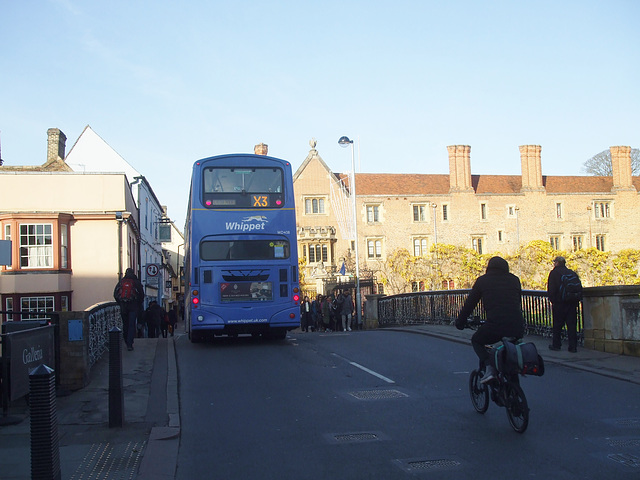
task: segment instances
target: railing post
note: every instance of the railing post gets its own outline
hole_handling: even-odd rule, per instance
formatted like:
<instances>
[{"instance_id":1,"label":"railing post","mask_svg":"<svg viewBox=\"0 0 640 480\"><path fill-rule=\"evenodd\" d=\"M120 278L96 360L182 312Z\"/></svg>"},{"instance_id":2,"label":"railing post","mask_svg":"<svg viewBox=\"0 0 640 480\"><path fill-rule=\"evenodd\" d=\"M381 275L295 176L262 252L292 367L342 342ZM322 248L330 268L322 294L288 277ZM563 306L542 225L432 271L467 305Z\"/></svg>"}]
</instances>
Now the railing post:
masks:
<instances>
[{"instance_id":1,"label":"railing post","mask_svg":"<svg viewBox=\"0 0 640 480\"><path fill-rule=\"evenodd\" d=\"M30 373L29 380L30 393L29 397L30 411L31 455L31 480L42 479L60 480L61 476L55 386L55 371L42 363Z\"/></svg>"},{"instance_id":2,"label":"railing post","mask_svg":"<svg viewBox=\"0 0 640 480\"><path fill-rule=\"evenodd\" d=\"M109 427L122 427L124 422L124 407L123 386L122 369L121 330L114 326L109 332Z\"/></svg>"}]
</instances>

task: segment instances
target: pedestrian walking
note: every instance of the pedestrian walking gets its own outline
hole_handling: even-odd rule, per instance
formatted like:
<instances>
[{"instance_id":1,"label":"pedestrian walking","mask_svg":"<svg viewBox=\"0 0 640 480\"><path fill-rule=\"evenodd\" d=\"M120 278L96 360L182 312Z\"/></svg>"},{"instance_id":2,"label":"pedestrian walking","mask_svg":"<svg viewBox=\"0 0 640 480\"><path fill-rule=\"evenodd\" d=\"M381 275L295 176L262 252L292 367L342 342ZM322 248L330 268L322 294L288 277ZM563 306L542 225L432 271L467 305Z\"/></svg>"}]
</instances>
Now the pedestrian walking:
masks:
<instances>
[{"instance_id":1,"label":"pedestrian walking","mask_svg":"<svg viewBox=\"0 0 640 480\"><path fill-rule=\"evenodd\" d=\"M124 275L115 286L113 295L120 308L122 323L123 338L129 351L133 350L134 339L137 332L137 318L144 300L144 288L132 268L127 268Z\"/></svg>"},{"instance_id":2,"label":"pedestrian walking","mask_svg":"<svg viewBox=\"0 0 640 480\"><path fill-rule=\"evenodd\" d=\"M158 305L157 301L154 300L149 303L144 315L148 330L148 338L157 338L160 332L161 322L164 322L164 310Z\"/></svg>"},{"instance_id":3,"label":"pedestrian walking","mask_svg":"<svg viewBox=\"0 0 640 480\"><path fill-rule=\"evenodd\" d=\"M161 314L160 329L163 338L167 338L168 334L170 321L169 320L168 312L165 311L164 308L161 308L162 312Z\"/></svg>"},{"instance_id":4,"label":"pedestrian walking","mask_svg":"<svg viewBox=\"0 0 640 480\"><path fill-rule=\"evenodd\" d=\"M173 305L168 314L169 318L169 331L171 336L174 336L176 326L178 319L177 306Z\"/></svg>"}]
</instances>

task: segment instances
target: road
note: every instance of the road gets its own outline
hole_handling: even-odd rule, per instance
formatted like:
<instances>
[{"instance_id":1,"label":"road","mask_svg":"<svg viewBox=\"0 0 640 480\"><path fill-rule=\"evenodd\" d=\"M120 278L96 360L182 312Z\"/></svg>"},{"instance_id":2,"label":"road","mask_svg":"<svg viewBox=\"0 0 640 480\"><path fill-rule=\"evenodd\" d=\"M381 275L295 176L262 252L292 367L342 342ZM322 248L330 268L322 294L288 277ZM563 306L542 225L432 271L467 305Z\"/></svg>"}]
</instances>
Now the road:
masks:
<instances>
[{"instance_id":1,"label":"road","mask_svg":"<svg viewBox=\"0 0 640 480\"><path fill-rule=\"evenodd\" d=\"M518 478L567 479L602 478L640 478L640 386L548 363L545 377L526 377L521 382L531 409L529 429L523 434L515 433L508 424L505 410L492 403L484 416L473 411L467 385L469 372L478 363L470 346L417 334L381 330L343 333L290 333L285 341L266 342L250 338L220 339L212 343L192 344L184 336L176 342L178 361L182 428L176 478L182 480L205 479L397 479L415 478L458 479L468 475L475 479Z\"/></svg>"}]
</instances>

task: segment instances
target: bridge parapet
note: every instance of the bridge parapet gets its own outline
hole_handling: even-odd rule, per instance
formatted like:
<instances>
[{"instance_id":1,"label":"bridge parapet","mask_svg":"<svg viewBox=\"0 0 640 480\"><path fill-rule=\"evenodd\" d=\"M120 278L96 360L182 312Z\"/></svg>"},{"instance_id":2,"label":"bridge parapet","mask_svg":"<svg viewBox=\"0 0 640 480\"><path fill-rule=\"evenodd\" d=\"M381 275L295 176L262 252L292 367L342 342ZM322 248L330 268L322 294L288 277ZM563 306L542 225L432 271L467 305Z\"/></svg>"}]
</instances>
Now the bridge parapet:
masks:
<instances>
[{"instance_id":1,"label":"bridge parapet","mask_svg":"<svg viewBox=\"0 0 640 480\"><path fill-rule=\"evenodd\" d=\"M94 305L84 311L60 312L60 387L70 390L77 390L86 386L89 381L89 375L92 367L108 349L109 335L109 330L115 326L122 329L122 323L119 308L116 302L107 302Z\"/></svg>"},{"instance_id":2,"label":"bridge parapet","mask_svg":"<svg viewBox=\"0 0 640 480\"><path fill-rule=\"evenodd\" d=\"M587 348L609 353L640 356L640 285L627 285L623 286L597 287L585 288L578 314L578 339L580 344ZM365 307L366 328L380 328L403 325L438 324L452 324L471 290L445 290L441 291L418 292L396 295L367 295ZM526 290L522 296L522 307L528 334L551 337L552 317L551 306L545 291ZM473 314L483 317L483 310L480 304Z\"/></svg>"}]
</instances>

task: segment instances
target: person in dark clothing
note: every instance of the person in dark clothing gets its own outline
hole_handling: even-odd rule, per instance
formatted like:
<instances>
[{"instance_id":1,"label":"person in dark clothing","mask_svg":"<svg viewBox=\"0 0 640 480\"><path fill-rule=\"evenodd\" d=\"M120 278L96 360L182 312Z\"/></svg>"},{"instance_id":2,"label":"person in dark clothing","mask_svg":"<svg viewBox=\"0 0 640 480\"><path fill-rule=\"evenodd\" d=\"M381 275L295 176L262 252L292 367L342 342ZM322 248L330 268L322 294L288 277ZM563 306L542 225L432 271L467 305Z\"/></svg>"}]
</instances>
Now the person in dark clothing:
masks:
<instances>
[{"instance_id":1,"label":"person in dark clothing","mask_svg":"<svg viewBox=\"0 0 640 480\"><path fill-rule=\"evenodd\" d=\"M496 374L495 369L490 360L490 355L486 350L485 345L497 343L504 337L522 337L524 333L524 320L521 308L521 282L517 276L509 272L508 262L499 256L494 256L489 260L485 274L478 277L455 322L456 327L462 330L479 301L482 300L486 316L486 320L473 335L471 341L473 348L479 359L486 366L485 373L480 382L485 383L494 378Z\"/></svg>"},{"instance_id":2,"label":"person in dark clothing","mask_svg":"<svg viewBox=\"0 0 640 480\"><path fill-rule=\"evenodd\" d=\"M178 320L177 307L174 305L170 310L168 314L169 318L169 326L170 336L174 336L175 331L175 327L177 323Z\"/></svg>"},{"instance_id":3,"label":"person in dark clothing","mask_svg":"<svg viewBox=\"0 0 640 480\"><path fill-rule=\"evenodd\" d=\"M305 296L303 301L300 306L301 322L301 330L304 332L308 332L312 320L311 311L311 304L309 300L308 296Z\"/></svg>"},{"instance_id":4,"label":"person in dark clothing","mask_svg":"<svg viewBox=\"0 0 640 480\"><path fill-rule=\"evenodd\" d=\"M136 325L136 321L145 298L144 287L138 279L132 268L127 268L124 277L119 281L114 289L113 295L120 308L123 327L123 337L129 351L133 350L133 345L137 330Z\"/></svg>"},{"instance_id":5,"label":"person in dark clothing","mask_svg":"<svg viewBox=\"0 0 640 480\"><path fill-rule=\"evenodd\" d=\"M163 338L167 338L168 334L169 326L169 317L167 312L162 308L160 324L160 330Z\"/></svg>"},{"instance_id":6,"label":"person in dark clothing","mask_svg":"<svg viewBox=\"0 0 640 480\"><path fill-rule=\"evenodd\" d=\"M150 302L145 313L145 317L147 325L148 331L148 338L157 338L160 332L161 322L164 322L164 312L163 308L158 305L156 300Z\"/></svg>"},{"instance_id":7,"label":"person in dark clothing","mask_svg":"<svg viewBox=\"0 0 640 480\"><path fill-rule=\"evenodd\" d=\"M343 297L341 312L342 326L343 331L352 331L351 326L354 308L352 297L349 290Z\"/></svg>"},{"instance_id":8,"label":"person in dark clothing","mask_svg":"<svg viewBox=\"0 0 640 480\"><path fill-rule=\"evenodd\" d=\"M562 300L560 289L562 281L561 277L572 272L571 270L566 267L566 261L564 257L559 256L554 259L554 267L549 274L548 278L547 287L548 297L552 305L552 315L553 319L552 334L552 344L548 345L550 350L561 350L561 336L562 328L566 325L568 341L568 350L573 353L577 353L577 311L578 301L573 301L567 302Z\"/></svg>"}]
</instances>

